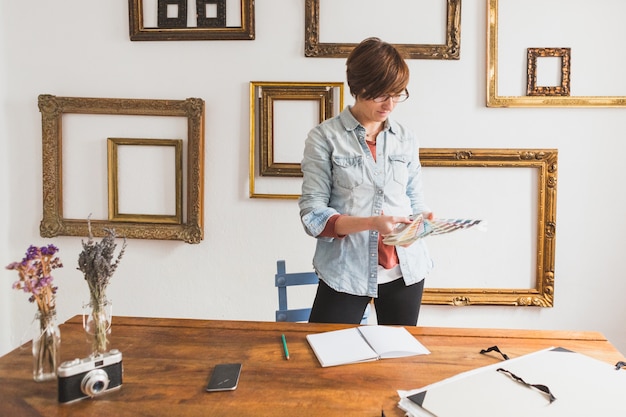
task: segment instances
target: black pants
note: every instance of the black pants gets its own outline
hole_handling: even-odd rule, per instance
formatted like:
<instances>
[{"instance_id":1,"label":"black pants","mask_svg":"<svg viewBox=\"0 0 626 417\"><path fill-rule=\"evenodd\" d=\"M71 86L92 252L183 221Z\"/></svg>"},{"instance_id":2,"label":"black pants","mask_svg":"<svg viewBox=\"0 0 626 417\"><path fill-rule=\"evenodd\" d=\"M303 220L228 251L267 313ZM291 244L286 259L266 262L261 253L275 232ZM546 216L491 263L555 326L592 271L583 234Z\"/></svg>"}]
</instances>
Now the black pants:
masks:
<instances>
[{"instance_id":1,"label":"black pants","mask_svg":"<svg viewBox=\"0 0 626 417\"><path fill-rule=\"evenodd\" d=\"M378 297L374 299L377 319L379 325L400 325L415 326L417 322L423 293L424 280L406 287L402 277L389 283L378 285ZM359 324L371 297L353 295L336 291L320 280L309 320L312 323L336 323Z\"/></svg>"}]
</instances>

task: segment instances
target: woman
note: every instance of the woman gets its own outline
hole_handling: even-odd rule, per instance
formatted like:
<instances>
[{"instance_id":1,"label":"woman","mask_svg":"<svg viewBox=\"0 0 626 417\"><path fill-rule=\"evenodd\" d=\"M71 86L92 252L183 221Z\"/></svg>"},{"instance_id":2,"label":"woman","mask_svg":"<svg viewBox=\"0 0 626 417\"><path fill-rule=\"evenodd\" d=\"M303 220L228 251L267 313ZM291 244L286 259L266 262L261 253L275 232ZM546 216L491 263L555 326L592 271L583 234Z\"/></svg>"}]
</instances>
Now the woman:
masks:
<instances>
[{"instance_id":1,"label":"woman","mask_svg":"<svg viewBox=\"0 0 626 417\"><path fill-rule=\"evenodd\" d=\"M369 302L373 297L379 324L416 325L420 307L425 277L432 268L432 262L422 239L407 247L388 246L382 243L382 238L391 232L398 223L410 223L409 215L421 213L429 219L432 215L423 200L418 143L413 133L388 117L397 104L408 99L409 68L399 52L391 45L376 38L367 38L354 48L347 60L347 82L355 102L335 117L325 121L311 130L306 140L302 168L303 176L302 195L299 202L301 220L307 233L318 239L313 264L320 281L309 321L359 324Z\"/></svg>"}]
</instances>

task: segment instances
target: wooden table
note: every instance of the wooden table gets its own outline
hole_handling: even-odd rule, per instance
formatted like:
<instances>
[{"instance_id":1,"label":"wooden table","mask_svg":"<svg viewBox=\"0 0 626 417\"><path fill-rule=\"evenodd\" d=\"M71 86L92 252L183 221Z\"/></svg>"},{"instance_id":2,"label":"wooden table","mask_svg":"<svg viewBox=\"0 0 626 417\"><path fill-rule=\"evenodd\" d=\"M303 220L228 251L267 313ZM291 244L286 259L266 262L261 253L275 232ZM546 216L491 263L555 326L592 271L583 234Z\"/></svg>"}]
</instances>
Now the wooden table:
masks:
<instances>
[{"instance_id":1,"label":"wooden table","mask_svg":"<svg viewBox=\"0 0 626 417\"><path fill-rule=\"evenodd\" d=\"M119 349L123 355L124 378L122 388L96 398L65 404L57 403L57 381L36 383L32 378L32 359L29 343L0 358L0 416L6 416L238 416L381 416L382 409L387 417L404 415L397 405L399 398L396 391L418 388L468 370L501 361L496 353L480 354L480 350L495 345L512 358L551 346L560 346L614 364L625 359L599 332L588 332L472 329L413 327L407 329L433 353L426 355L326 368L321 368L305 338L307 334L349 327L341 325L114 317L110 347ZM241 362L243 366L239 386L235 391L208 393L204 391L208 376L215 365L224 362ZM77 316L62 325L62 360L88 356L89 346L82 325L81 317ZM291 358L285 359L280 338L285 333Z\"/></svg>"}]
</instances>

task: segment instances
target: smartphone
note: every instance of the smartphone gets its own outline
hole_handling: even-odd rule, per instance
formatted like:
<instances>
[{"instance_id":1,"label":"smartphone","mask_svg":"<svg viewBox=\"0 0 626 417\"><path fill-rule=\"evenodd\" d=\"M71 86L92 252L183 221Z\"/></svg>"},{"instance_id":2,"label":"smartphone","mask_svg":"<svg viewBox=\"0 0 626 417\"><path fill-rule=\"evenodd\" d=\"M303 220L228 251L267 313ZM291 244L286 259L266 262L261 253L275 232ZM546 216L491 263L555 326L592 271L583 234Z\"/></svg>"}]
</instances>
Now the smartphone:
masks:
<instances>
[{"instance_id":1,"label":"smartphone","mask_svg":"<svg viewBox=\"0 0 626 417\"><path fill-rule=\"evenodd\" d=\"M233 390L237 388L240 373L242 365L241 363L230 363L226 364L219 364L215 366L208 383L205 390L211 392L216 391L222 391Z\"/></svg>"}]
</instances>

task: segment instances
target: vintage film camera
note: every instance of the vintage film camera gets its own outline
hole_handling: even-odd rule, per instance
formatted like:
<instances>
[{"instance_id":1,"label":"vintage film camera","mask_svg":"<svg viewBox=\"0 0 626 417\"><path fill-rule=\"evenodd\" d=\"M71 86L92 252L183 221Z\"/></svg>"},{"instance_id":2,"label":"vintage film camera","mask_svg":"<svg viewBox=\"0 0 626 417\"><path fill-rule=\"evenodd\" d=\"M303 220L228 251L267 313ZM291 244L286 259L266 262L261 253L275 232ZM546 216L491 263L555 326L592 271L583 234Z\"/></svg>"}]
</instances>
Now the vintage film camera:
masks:
<instances>
[{"instance_id":1,"label":"vintage film camera","mask_svg":"<svg viewBox=\"0 0 626 417\"><path fill-rule=\"evenodd\" d=\"M61 403L67 403L89 397L93 397L121 387L123 370L122 363L122 355L120 351L115 348L110 351L100 355L64 362L59 366L57 371L58 379L58 401Z\"/></svg>"}]
</instances>

